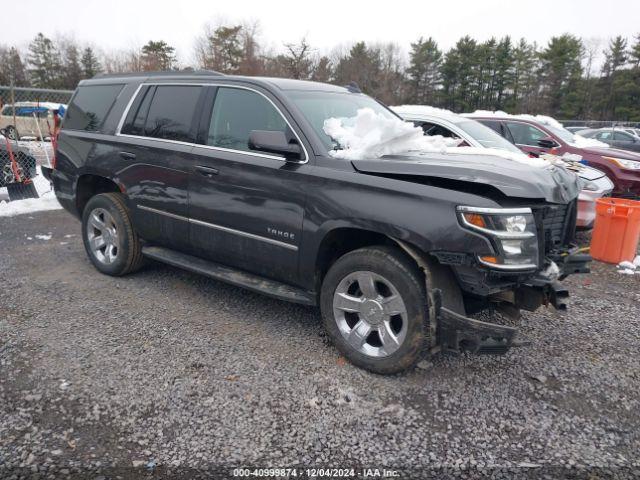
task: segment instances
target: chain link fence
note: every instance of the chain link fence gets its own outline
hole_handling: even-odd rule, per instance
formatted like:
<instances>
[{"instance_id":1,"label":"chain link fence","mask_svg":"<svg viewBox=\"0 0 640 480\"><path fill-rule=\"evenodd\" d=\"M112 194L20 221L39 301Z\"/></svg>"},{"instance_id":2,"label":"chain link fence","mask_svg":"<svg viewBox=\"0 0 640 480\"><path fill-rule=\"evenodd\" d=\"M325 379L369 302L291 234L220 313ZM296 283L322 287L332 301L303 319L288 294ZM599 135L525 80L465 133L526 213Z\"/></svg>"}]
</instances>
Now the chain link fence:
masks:
<instances>
[{"instance_id":1,"label":"chain link fence","mask_svg":"<svg viewBox=\"0 0 640 480\"><path fill-rule=\"evenodd\" d=\"M0 86L0 107L17 102L33 102L40 103L47 102L64 104L68 104L74 90L59 90L32 88L28 88L4 86Z\"/></svg>"},{"instance_id":2,"label":"chain link fence","mask_svg":"<svg viewBox=\"0 0 640 480\"><path fill-rule=\"evenodd\" d=\"M567 119L558 121L566 127L575 127L592 128L596 129L601 128L625 127L634 128L640 128L640 122L633 122L611 121L589 120L575 120Z\"/></svg>"}]
</instances>

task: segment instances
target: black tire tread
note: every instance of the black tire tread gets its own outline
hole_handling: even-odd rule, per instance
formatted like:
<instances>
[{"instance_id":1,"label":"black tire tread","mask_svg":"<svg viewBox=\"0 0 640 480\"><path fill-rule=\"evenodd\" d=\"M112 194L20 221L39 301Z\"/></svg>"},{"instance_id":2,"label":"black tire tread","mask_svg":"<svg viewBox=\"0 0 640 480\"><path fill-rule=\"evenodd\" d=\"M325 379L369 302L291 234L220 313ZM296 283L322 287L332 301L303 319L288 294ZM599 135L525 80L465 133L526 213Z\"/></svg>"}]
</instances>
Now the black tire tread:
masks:
<instances>
[{"instance_id":1,"label":"black tire tread","mask_svg":"<svg viewBox=\"0 0 640 480\"><path fill-rule=\"evenodd\" d=\"M110 202L117 212L123 223L129 246L126 260L122 268L118 271L109 274L116 276L122 276L139 270L144 265L144 258L142 254L142 246L139 238L133 227L132 223L130 219L129 212L122 194L115 192L109 193L102 193L91 198L87 203L85 210L90 207L91 201L97 197L101 197L106 199Z\"/></svg>"},{"instance_id":2,"label":"black tire tread","mask_svg":"<svg viewBox=\"0 0 640 480\"><path fill-rule=\"evenodd\" d=\"M418 311L421 316L419 332L413 338L407 339L410 343L408 349L403 356L393 363L387 364L368 360L355 355L349 355L349 352L342 352L351 362L360 367L376 373L387 375L401 372L411 368L422 358L428 345L429 331L426 291L426 287L423 274L413 260L408 257L401 249L388 246L373 246L358 249L348 253L339 258L331 267L325 278L329 275L332 269L341 263L348 262L359 257L368 261L375 272L376 262L386 262L391 265L411 284L411 288L421 301ZM323 312L323 320L327 329L326 322L330 321L336 323L331 312L331 319L327 319L327 312ZM325 290L323 282L323 295L329 294Z\"/></svg>"}]
</instances>

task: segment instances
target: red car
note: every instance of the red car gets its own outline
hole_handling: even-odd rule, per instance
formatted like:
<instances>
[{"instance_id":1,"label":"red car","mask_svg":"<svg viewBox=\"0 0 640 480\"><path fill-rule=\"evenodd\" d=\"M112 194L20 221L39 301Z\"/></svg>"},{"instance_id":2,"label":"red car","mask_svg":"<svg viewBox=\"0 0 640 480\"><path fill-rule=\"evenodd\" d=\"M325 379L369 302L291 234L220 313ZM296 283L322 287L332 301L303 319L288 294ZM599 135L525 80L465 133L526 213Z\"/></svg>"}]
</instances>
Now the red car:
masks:
<instances>
[{"instance_id":1,"label":"red car","mask_svg":"<svg viewBox=\"0 0 640 480\"><path fill-rule=\"evenodd\" d=\"M466 115L488 126L513 143L525 152L535 156L545 153L551 153L561 156L568 154L576 158L581 157L582 161L588 165L604 172L614 184L613 196L634 199L640 198L640 154L628 151L612 148L601 142L575 135L563 128L561 124L549 117L522 115L514 115L486 112L477 112Z\"/></svg>"}]
</instances>

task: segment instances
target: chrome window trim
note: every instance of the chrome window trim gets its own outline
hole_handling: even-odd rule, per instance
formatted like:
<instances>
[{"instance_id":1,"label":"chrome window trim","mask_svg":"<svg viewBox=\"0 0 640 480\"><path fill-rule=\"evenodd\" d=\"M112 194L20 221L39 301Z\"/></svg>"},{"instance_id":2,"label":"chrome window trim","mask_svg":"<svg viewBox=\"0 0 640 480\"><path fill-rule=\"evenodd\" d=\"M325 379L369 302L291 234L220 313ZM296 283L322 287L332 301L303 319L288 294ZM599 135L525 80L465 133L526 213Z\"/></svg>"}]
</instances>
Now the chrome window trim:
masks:
<instances>
[{"instance_id":1,"label":"chrome window trim","mask_svg":"<svg viewBox=\"0 0 640 480\"><path fill-rule=\"evenodd\" d=\"M297 161L289 163L307 164L310 158L306 147L293 127L282 111L270 98L260 91L254 88L241 85L236 85L225 83L208 82L204 83L172 82L158 82L146 83L142 82L138 87L129 101L120 119L115 135L125 137L152 140L194 146L218 151L242 154L264 158L273 159L284 162L288 162L284 157L257 152L232 149L181 141L126 134L120 133L132 105L143 86L189 86L212 87L222 87L242 89L254 92L265 98L276 110L284 120L293 133L304 152L304 160Z\"/></svg>"},{"instance_id":2,"label":"chrome window trim","mask_svg":"<svg viewBox=\"0 0 640 480\"><path fill-rule=\"evenodd\" d=\"M189 223L207 227L233 234L260 241L285 248L294 251L298 251L298 246L270 238L215 224L191 218L142 205L138 205L137 208L143 210L162 215L172 218L188 222Z\"/></svg>"}]
</instances>

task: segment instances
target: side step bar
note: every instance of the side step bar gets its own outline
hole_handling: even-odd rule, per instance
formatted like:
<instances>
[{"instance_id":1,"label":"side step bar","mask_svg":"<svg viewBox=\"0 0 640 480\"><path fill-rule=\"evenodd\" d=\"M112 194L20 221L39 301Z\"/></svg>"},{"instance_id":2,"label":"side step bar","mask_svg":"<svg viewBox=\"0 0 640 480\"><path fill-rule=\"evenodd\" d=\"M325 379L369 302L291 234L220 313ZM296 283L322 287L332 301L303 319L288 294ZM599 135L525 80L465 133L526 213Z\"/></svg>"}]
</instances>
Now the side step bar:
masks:
<instances>
[{"instance_id":1,"label":"side step bar","mask_svg":"<svg viewBox=\"0 0 640 480\"><path fill-rule=\"evenodd\" d=\"M221 281L279 299L306 305L316 305L315 297L312 293L269 279L228 267L206 260L163 247L151 246L143 246L142 251L143 255L149 258Z\"/></svg>"}]
</instances>

